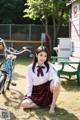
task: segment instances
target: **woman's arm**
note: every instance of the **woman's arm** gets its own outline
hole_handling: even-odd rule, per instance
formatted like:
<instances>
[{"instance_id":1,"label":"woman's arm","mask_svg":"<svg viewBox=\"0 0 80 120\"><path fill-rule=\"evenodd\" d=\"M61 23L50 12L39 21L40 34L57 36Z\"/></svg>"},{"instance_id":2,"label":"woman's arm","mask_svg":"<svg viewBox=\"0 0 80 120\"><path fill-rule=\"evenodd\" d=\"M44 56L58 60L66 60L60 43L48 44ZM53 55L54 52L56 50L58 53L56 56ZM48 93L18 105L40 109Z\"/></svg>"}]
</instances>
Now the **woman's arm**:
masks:
<instances>
[{"instance_id":1,"label":"woman's arm","mask_svg":"<svg viewBox=\"0 0 80 120\"><path fill-rule=\"evenodd\" d=\"M51 78L54 80L54 83L59 83L60 81L60 80L55 71L53 68L51 63L49 63L50 69L49 68Z\"/></svg>"},{"instance_id":2,"label":"woman's arm","mask_svg":"<svg viewBox=\"0 0 80 120\"><path fill-rule=\"evenodd\" d=\"M31 72L31 68L30 65L27 69L26 78L26 90L27 96L31 96L32 92L32 85L33 87L32 80Z\"/></svg>"}]
</instances>

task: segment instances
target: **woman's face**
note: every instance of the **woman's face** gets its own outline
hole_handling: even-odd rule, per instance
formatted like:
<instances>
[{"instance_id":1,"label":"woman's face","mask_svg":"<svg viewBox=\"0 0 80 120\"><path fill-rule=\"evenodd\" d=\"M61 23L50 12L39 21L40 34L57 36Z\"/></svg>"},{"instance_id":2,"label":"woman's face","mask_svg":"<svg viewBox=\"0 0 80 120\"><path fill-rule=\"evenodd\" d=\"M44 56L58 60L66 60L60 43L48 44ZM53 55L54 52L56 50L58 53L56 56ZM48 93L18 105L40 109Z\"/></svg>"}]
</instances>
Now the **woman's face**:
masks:
<instances>
[{"instance_id":1,"label":"woman's face","mask_svg":"<svg viewBox=\"0 0 80 120\"><path fill-rule=\"evenodd\" d=\"M38 62L39 65L43 64L47 59L47 53L43 51L37 54L36 55Z\"/></svg>"}]
</instances>

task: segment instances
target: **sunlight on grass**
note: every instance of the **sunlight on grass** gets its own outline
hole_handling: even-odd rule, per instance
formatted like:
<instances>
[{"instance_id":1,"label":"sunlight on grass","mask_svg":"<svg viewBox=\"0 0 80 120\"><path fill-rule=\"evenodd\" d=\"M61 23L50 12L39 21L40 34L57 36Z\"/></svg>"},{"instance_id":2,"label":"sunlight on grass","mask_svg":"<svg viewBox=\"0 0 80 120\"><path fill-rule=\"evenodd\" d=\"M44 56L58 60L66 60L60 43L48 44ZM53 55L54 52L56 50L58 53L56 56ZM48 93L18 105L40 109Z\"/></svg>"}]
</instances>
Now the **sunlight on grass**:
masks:
<instances>
[{"instance_id":1,"label":"sunlight on grass","mask_svg":"<svg viewBox=\"0 0 80 120\"><path fill-rule=\"evenodd\" d=\"M57 120L78 120L79 117L80 119L79 109L80 111L80 99L79 101L80 95L80 87L78 87L75 81L71 82L69 82L65 80L63 82L62 80L62 85L61 90L57 103L58 107L56 109L56 113L52 114L47 113L49 112L49 108L43 109L45 108L37 109L23 111L22 109L22 113L19 115L22 116L22 119L25 118L25 114L27 119L28 120L54 120L52 119ZM23 76L20 76L21 77L17 79L20 79L18 80L25 79L25 71L27 67L27 65L31 63L31 60L23 60L19 61L17 61L16 68L16 72L19 73L19 71L21 75L24 73L24 79ZM20 69L24 71L21 74ZM24 116L21 115L24 114ZM20 62L22 61L23 61L24 62ZM19 77L18 75L17 77Z\"/></svg>"},{"instance_id":2,"label":"sunlight on grass","mask_svg":"<svg viewBox=\"0 0 80 120\"><path fill-rule=\"evenodd\" d=\"M0 95L0 108L4 108L9 110L11 114L11 120L80 120L80 86L77 86L77 85L76 81L68 81L64 79L61 79L61 91L58 98L57 103L56 112L53 114L49 114L49 108L45 108L33 109L26 110L24 111L21 106L21 103L22 99L26 92L26 71L27 65L29 65L31 63L32 59L26 59L28 58L22 59L21 58L16 60L16 63L14 71L13 81L15 81L17 85L16 87L12 86L10 86L10 91L7 91L5 95Z\"/></svg>"}]
</instances>

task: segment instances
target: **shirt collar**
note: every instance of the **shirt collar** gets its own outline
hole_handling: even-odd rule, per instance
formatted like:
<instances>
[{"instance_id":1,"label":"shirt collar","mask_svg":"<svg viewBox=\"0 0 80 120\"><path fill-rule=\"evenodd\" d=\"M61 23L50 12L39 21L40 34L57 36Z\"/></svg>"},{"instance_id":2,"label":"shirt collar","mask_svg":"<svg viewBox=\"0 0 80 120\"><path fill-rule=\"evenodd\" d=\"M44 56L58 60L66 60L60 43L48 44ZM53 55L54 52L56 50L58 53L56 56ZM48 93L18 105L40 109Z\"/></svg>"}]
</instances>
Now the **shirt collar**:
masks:
<instances>
[{"instance_id":1,"label":"shirt collar","mask_svg":"<svg viewBox=\"0 0 80 120\"><path fill-rule=\"evenodd\" d=\"M44 66L45 68L45 64L44 63L40 66ZM37 68L39 66L37 62L36 65Z\"/></svg>"}]
</instances>

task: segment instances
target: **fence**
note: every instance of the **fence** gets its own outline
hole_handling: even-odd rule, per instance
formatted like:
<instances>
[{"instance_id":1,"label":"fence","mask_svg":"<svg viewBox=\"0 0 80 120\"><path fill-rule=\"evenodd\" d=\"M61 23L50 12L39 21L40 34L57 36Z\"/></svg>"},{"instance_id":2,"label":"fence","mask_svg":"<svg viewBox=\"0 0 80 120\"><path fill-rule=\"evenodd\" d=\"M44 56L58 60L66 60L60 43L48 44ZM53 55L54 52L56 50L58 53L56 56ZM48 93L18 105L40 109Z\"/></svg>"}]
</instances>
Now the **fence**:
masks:
<instances>
[{"instance_id":1,"label":"fence","mask_svg":"<svg viewBox=\"0 0 80 120\"><path fill-rule=\"evenodd\" d=\"M6 39L9 40L22 40L27 41L25 40L32 41L40 41L41 39L41 34L46 32L45 31L45 30L43 26L41 25L35 25L27 24L29 25L25 24L20 25L16 24L18 25L14 24L0 24L0 37L1 37L6 40ZM51 37L53 35L52 32L52 26L49 26L49 30Z\"/></svg>"},{"instance_id":2,"label":"fence","mask_svg":"<svg viewBox=\"0 0 80 120\"><path fill-rule=\"evenodd\" d=\"M26 41L41 41L41 37L42 33L45 33L45 29L43 25L39 25L29 24L0 24L0 37L6 40L16 40L21 41L19 40ZM68 37L68 31L67 27L65 28L64 26L61 30L61 31L58 36L59 37ZM53 32L53 29L51 25L49 25L49 33L51 37L52 39L54 34Z\"/></svg>"},{"instance_id":3,"label":"fence","mask_svg":"<svg viewBox=\"0 0 80 120\"><path fill-rule=\"evenodd\" d=\"M27 24L0 24L0 37L4 39L7 45L7 46L11 46L18 49L22 48L21 47L26 45L27 46L32 46L32 49L30 49L34 52L36 48L40 45L41 45L41 40L44 39L42 40L46 41L45 29L43 25ZM58 36L59 37L68 37L68 27L62 27ZM49 27L49 33L52 39L53 39L53 34L54 36L53 29L53 28L50 24ZM43 34L43 39L42 37ZM17 47L18 45L18 48Z\"/></svg>"}]
</instances>

